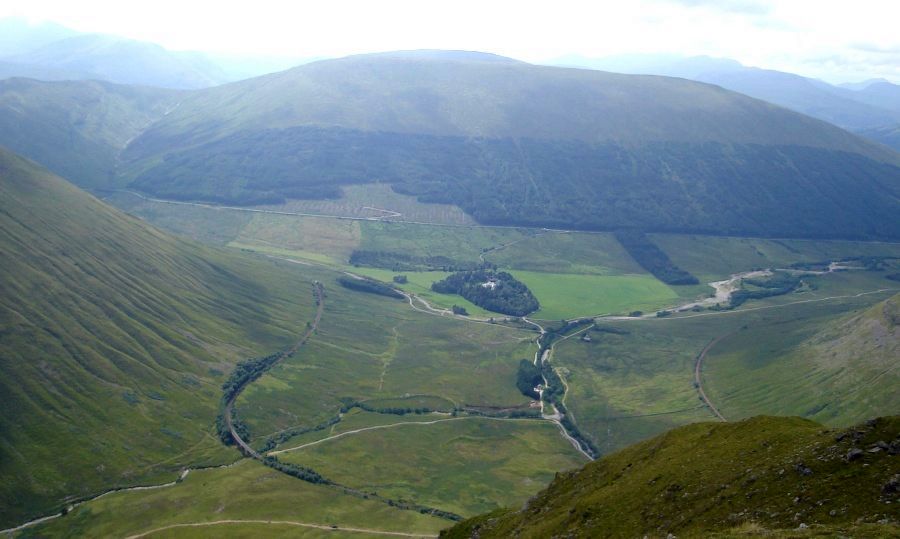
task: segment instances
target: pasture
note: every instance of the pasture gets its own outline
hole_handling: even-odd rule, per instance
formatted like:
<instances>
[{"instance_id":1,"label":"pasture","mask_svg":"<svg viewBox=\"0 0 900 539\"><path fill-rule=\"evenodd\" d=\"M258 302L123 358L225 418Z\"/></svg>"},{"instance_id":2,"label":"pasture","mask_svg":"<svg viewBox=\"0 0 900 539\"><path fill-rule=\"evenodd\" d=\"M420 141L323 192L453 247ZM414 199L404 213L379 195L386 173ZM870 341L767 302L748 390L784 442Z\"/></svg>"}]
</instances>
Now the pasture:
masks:
<instances>
[{"instance_id":1,"label":"pasture","mask_svg":"<svg viewBox=\"0 0 900 539\"><path fill-rule=\"evenodd\" d=\"M78 506L67 515L24 530L18 537L124 537L176 524L203 523L233 519L264 521L251 524L224 524L219 527L188 528L150 535L153 537L208 537L240 530L253 537L284 537L288 533L301 533L300 537L336 537L328 530L303 530L292 527L268 524L267 521L291 521L326 526L357 527L378 530L431 534L448 525L446 520L394 508L378 501L366 500L345 494L334 488L306 483L267 468L256 462L244 460L229 467L193 471L181 482L173 486L159 489L114 493Z\"/></svg>"},{"instance_id":2,"label":"pasture","mask_svg":"<svg viewBox=\"0 0 900 539\"><path fill-rule=\"evenodd\" d=\"M556 426L546 421L458 417L439 419L433 424L402 424L392 428L372 430L330 440L296 451L279 455L281 460L311 467L331 479L350 486L396 499L408 499L467 516L502 507L518 506L548 483L556 472L581 466L586 460L568 443L560 437Z\"/></svg>"}]
</instances>

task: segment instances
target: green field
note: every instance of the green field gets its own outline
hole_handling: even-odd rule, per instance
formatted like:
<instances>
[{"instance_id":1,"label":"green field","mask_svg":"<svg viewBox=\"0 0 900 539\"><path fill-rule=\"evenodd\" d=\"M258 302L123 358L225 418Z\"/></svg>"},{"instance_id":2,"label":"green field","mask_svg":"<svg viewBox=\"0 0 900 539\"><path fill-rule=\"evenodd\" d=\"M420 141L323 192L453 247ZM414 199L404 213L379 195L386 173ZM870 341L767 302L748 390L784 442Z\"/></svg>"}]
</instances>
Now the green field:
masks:
<instances>
[{"instance_id":1,"label":"green field","mask_svg":"<svg viewBox=\"0 0 900 539\"><path fill-rule=\"evenodd\" d=\"M515 277L527 285L538 299L542 307L531 317L547 320L555 320L606 314L626 314L634 310L651 311L677 303L678 296L671 288L649 275L587 275L542 273L516 270L511 272Z\"/></svg>"},{"instance_id":2,"label":"green field","mask_svg":"<svg viewBox=\"0 0 900 539\"><path fill-rule=\"evenodd\" d=\"M444 398L427 395L411 395L397 398L388 398L372 399L364 401L363 404L377 409L390 408L398 408L427 409L440 412L448 412L452 411L454 407L454 403Z\"/></svg>"},{"instance_id":3,"label":"green field","mask_svg":"<svg viewBox=\"0 0 900 539\"><path fill-rule=\"evenodd\" d=\"M757 268L784 267L797 262L820 262L856 256L889 256L900 257L900 243L876 243L839 241L787 240L659 234L655 234L650 237L664 250L677 265L697 276L703 282L718 280L735 273Z\"/></svg>"},{"instance_id":4,"label":"green field","mask_svg":"<svg viewBox=\"0 0 900 539\"><path fill-rule=\"evenodd\" d=\"M444 204L422 203L416 197L397 193L388 184L380 183L349 185L341 187L342 197L337 199L313 200L290 200L280 205L258 206L262 208L283 211L363 218L382 218L394 221L405 221L460 225L471 225L476 224L473 218L456 206ZM400 213L399 217L393 213Z\"/></svg>"},{"instance_id":5,"label":"green field","mask_svg":"<svg viewBox=\"0 0 900 539\"><path fill-rule=\"evenodd\" d=\"M385 413L378 413L363 411L357 407L343 414L340 422L334 424L326 429L309 432L292 437L289 441L277 447L271 454L277 455L283 451L289 452L299 447L327 438L359 429L381 428L393 428L390 426L401 423L428 422L449 418L451 414L438 412L419 414L406 414L402 415Z\"/></svg>"},{"instance_id":6,"label":"green field","mask_svg":"<svg viewBox=\"0 0 900 539\"><path fill-rule=\"evenodd\" d=\"M534 356L535 332L414 311L407 302L344 289L335 280L342 270L391 282L396 271L348 266L347 259L355 248L478 261L482 256L527 284L543 306L533 317L547 320L665 308L712 292L709 286L669 287L641 270L609 234L560 233L534 230L450 227L253 214L228 241L229 245L269 255L299 259L309 265L281 263L326 286L326 309L317 333L297 354L251 384L237 402L238 417L249 426L251 443L260 446L268 436L286 429L310 428L336 417L345 403L359 401L382 408L422 407L441 410L471 406L489 410L527 409L529 400L515 388L517 361ZM712 339L731 334L709 356L702 375L707 392L728 418L772 412L808 415L842 425L865 414L890 413L890 376L875 391L885 399L866 399L830 419L815 410L831 397L858 383L857 377L833 376L826 392L815 391L825 380L812 374L795 383L810 367L810 356L794 353L797 343L884 299L889 293L845 297L900 285L885 278L887 271L855 271L803 278L808 284L799 292L746 303L737 311L700 311L640 320L598 321L587 342L576 336L556 343L550 360L569 388L564 401L577 425L606 453L682 424L715 418L699 399L693 375L695 357ZM558 471L578 464L580 457L549 422L498 421L434 414L391 415L351 409L326 428L293 436L276 449L303 448L278 454L279 459L308 466L339 483L467 515L504 505L518 506ZM706 282L748 269L860 255L894 255L898 249L892 245L653 235L674 261ZM404 272L410 282L400 287L439 307L464 306L474 318L496 316L457 296L432 293L429 286L445 272ZM200 208L194 229L221 224L223 211L213 218ZM192 230L184 213L177 221L182 230ZM789 388L795 390L790 399L781 398ZM179 528L173 535L192 533Z\"/></svg>"},{"instance_id":7,"label":"green field","mask_svg":"<svg viewBox=\"0 0 900 539\"><path fill-rule=\"evenodd\" d=\"M479 260L479 256L493 248L532 237L536 232L524 229L477 227L450 227L400 223L376 222L364 222L363 227L362 240L359 248L366 250L399 252L415 256L445 256L455 260L474 262Z\"/></svg>"},{"instance_id":8,"label":"green field","mask_svg":"<svg viewBox=\"0 0 900 539\"><path fill-rule=\"evenodd\" d=\"M497 508L519 505L550 481L556 472L580 466L586 461L571 445L560 437L556 425L540 420L493 420L485 418L448 418L434 424L405 424L391 428L366 431L332 440L278 456L282 460L309 466L331 479L347 485L396 499L409 499L464 515L472 515Z\"/></svg>"},{"instance_id":9,"label":"green field","mask_svg":"<svg viewBox=\"0 0 900 539\"><path fill-rule=\"evenodd\" d=\"M238 401L239 412L256 436L299 425L313 426L337 414L342 399L359 400L391 398L423 394L442 398L457 405L509 407L522 406L529 400L515 389L515 374L519 359L533 356L535 333L489 324L479 324L413 311L406 302L344 289L323 273L326 290L326 313L314 338L294 356L251 385Z\"/></svg>"},{"instance_id":10,"label":"green field","mask_svg":"<svg viewBox=\"0 0 900 539\"><path fill-rule=\"evenodd\" d=\"M452 227L390 222L341 220L325 218L263 214L240 215L228 226L222 226L222 215L230 210L215 211L204 208L192 209L143 201L141 206L130 208L149 218L159 218L162 225L172 224L175 231L206 239L212 234L201 232L205 227L230 229L226 243L233 247L340 268L388 282L398 272L368 267L350 268L346 263L354 249L395 252L417 257L444 256L462 262L477 263L482 259L512 271L532 289L543 308L533 316L548 320L636 310L652 310L668 306L682 297L692 297L708 292L708 287L668 287L642 270L617 242L612 234L564 233L522 229L479 227ZM439 308L449 309L453 305L464 307L470 315L484 318L503 316L483 309L458 296L431 292L430 284L447 276L446 272L404 272L410 282L400 287L423 298ZM194 211L197 221L192 227L185 224L185 214Z\"/></svg>"},{"instance_id":11,"label":"green field","mask_svg":"<svg viewBox=\"0 0 900 539\"><path fill-rule=\"evenodd\" d=\"M434 534L448 525L448 521L410 511L395 509L383 503L346 495L333 488L305 483L269 469L253 461L244 460L231 467L194 471L182 482L172 487L150 490L115 493L79 506L68 515L25 530L19 537L123 537L181 523L200 523L232 519L236 520L291 521L328 526L333 525L412 533ZM331 532L314 532L264 523L238 527L252 537L283 537L288 532L304 534L299 537L318 537L323 533L332 538ZM237 531L228 524L220 527L184 529L150 536L207 537Z\"/></svg>"},{"instance_id":12,"label":"green field","mask_svg":"<svg viewBox=\"0 0 900 539\"><path fill-rule=\"evenodd\" d=\"M485 259L501 267L519 270L565 274L618 275L646 273L628 254L611 233L590 233L533 231L530 235L486 254Z\"/></svg>"}]
</instances>

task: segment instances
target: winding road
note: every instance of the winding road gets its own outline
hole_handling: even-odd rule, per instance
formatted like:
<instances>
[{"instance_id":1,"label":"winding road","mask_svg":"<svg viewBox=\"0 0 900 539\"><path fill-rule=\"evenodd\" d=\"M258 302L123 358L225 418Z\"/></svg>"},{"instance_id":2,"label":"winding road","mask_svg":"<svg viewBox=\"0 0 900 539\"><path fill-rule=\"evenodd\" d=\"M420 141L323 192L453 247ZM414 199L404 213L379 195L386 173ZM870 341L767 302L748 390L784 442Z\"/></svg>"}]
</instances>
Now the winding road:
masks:
<instances>
[{"instance_id":1,"label":"winding road","mask_svg":"<svg viewBox=\"0 0 900 539\"><path fill-rule=\"evenodd\" d=\"M708 397L703 388L701 374L703 361L710 350L719 342L730 334L718 337L707 344L698 356L695 363L694 374L695 385L700 397L713 413L723 422L727 422L727 420L720 412Z\"/></svg>"}]
</instances>

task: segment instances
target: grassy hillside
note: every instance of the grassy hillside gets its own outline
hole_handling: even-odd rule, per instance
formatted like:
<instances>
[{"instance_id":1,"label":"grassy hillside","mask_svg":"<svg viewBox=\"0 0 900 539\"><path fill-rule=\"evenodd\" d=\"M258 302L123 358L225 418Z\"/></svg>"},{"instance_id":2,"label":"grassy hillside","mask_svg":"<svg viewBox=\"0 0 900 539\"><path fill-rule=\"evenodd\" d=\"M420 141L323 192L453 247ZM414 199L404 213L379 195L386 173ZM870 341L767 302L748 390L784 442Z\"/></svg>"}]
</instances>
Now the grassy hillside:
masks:
<instances>
[{"instance_id":1,"label":"grassy hillside","mask_svg":"<svg viewBox=\"0 0 900 539\"><path fill-rule=\"evenodd\" d=\"M667 77L625 75L586 70L545 67L512 61L500 62L492 55L472 54L460 57L424 51L362 55L311 63L287 71L197 92L183 106L154 127L131 149L135 157L156 151L171 137L197 146L238 132L312 125L360 130L456 137L574 140L592 143L615 140L636 143L663 141L799 145L861 152L882 159L894 159L862 140L813 119L711 85Z\"/></svg>"},{"instance_id":2,"label":"grassy hillside","mask_svg":"<svg viewBox=\"0 0 900 539\"><path fill-rule=\"evenodd\" d=\"M425 52L358 56L309 64L280 73L198 92L128 145L122 182L162 197L243 204L281 203L287 199L339 197L341 185L382 181L423 201L458 205L482 223L606 229L618 228L786 236L900 237L896 219L900 189L900 155L827 124L715 86L674 78L628 75L485 60L477 54L459 59Z\"/></svg>"},{"instance_id":3,"label":"grassy hillside","mask_svg":"<svg viewBox=\"0 0 900 539\"><path fill-rule=\"evenodd\" d=\"M89 187L103 187L108 185L113 175L118 154L130 140L177 103L182 92L149 88L121 86L97 81L63 82L43 82L26 79L14 78L0 81L0 145L39 162L54 172L82 186Z\"/></svg>"},{"instance_id":4,"label":"grassy hillside","mask_svg":"<svg viewBox=\"0 0 900 539\"><path fill-rule=\"evenodd\" d=\"M762 417L731 424L700 423L682 427L584 466L583 470L559 475L550 486L518 511L500 511L465 521L441 535L448 538L535 537L665 537L669 532L682 537L708 537L717 532L731 533L793 529L803 525L818 530L863 537L881 537L897 535L897 453L900 449L900 416L883 418L843 431L826 430L815 422L797 418Z\"/></svg>"},{"instance_id":5,"label":"grassy hillside","mask_svg":"<svg viewBox=\"0 0 900 539\"><path fill-rule=\"evenodd\" d=\"M325 538L384 537L379 531L429 535L446 526L447 521L433 516L395 509L377 501L346 496L334 489L300 481L265 467L254 461L244 460L229 468L192 471L185 480L169 488L116 493L84 504L65 516L23 531L19 538L124 537L156 530L150 537L170 537ZM370 535L330 529L332 525L373 530ZM304 528L302 524L324 526L326 530ZM205 522L211 527L191 527Z\"/></svg>"},{"instance_id":6,"label":"grassy hillside","mask_svg":"<svg viewBox=\"0 0 900 539\"><path fill-rule=\"evenodd\" d=\"M834 325L836 321L849 320L891 296L891 292L854 296L892 286L892 282L875 272L826 276L813 281L817 289L749 302L741 310L692 312L670 317L627 321L599 321L597 329L589 330L590 342L572 338L557 344L550 360L567 382L566 405L581 429L605 454L688 422L715 419L713 413L699 398L695 375L696 359L711 342L716 341L702 362L701 381L707 396L727 419L734 420L760 414L803 416L833 426L847 426L873 416L900 413L895 376L890 370L891 350L884 337L851 340L837 358L825 350L816 362L813 355L798 355L797 343L816 334L842 336L838 331L850 333L847 327Z\"/></svg>"},{"instance_id":7,"label":"grassy hillside","mask_svg":"<svg viewBox=\"0 0 900 539\"><path fill-rule=\"evenodd\" d=\"M896 373L896 363L900 353L900 295L896 295L871 307L840 316L832 315L818 322L784 320L778 323L777 339L762 337L766 333L773 333L771 324L759 325L737 333L721 342L711 351L706 362L705 379L709 395L727 417L745 417L761 413L778 414L802 412L804 416L830 424L843 424L886 411L900 412L900 396L895 389L900 385L900 373Z\"/></svg>"},{"instance_id":8,"label":"grassy hillside","mask_svg":"<svg viewBox=\"0 0 900 539\"><path fill-rule=\"evenodd\" d=\"M12 524L60 507L64 500L92 494L107 488L175 477L174 472L187 464L218 463L234 458L219 445L212 428L223 379L236 360L268 353L287 345L309 318L313 308L309 285L296 265L277 263L203 247L173 238L102 203L24 159L0 149L0 363L3 412L0 416L0 525Z\"/></svg>"}]
</instances>

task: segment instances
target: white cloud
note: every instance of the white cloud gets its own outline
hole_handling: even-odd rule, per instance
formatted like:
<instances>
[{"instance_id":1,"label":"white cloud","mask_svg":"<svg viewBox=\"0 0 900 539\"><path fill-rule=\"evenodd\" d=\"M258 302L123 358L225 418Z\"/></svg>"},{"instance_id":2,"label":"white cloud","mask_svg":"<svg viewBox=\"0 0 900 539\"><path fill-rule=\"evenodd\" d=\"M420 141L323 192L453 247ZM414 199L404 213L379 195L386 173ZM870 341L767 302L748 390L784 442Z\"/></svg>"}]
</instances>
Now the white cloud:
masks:
<instances>
[{"instance_id":1,"label":"white cloud","mask_svg":"<svg viewBox=\"0 0 900 539\"><path fill-rule=\"evenodd\" d=\"M537 62L566 54L602 56L632 52L702 54L734 58L746 64L790 71L836 81L882 76L898 79L898 68L877 59L900 46L896 22L900 17L900 3L890 0L831 1L827 0L640 0L625 2L562 0L553 1L465 0L438 2L427 0L332 0L328 2L257 0L250 2L163 0L126 2L102 0L23 0L19 6L0 5L0 16L15 14L56 21L82 31L113 33L163 44L167 48L298 56L333 56L372 51L419 48L446 48L488 51ZM824 57L833 57L831 64L812 60Z\"/></svg>"}]
</instances>

